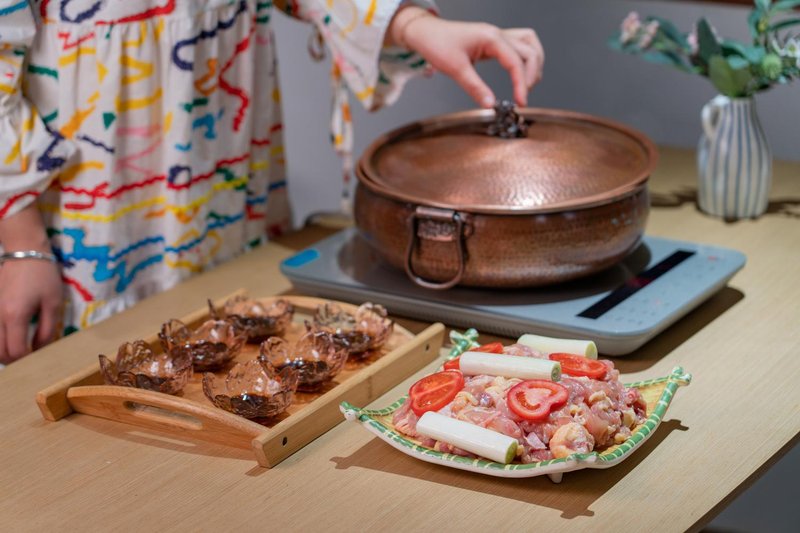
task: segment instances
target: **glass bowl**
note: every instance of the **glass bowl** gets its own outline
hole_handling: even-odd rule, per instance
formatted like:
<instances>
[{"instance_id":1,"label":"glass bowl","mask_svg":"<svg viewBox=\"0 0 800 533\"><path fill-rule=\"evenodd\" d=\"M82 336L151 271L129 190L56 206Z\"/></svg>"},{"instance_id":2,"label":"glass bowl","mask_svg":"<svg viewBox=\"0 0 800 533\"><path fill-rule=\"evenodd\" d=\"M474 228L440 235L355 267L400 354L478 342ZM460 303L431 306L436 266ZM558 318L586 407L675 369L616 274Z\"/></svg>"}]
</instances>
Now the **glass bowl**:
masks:
<instances>
[{"instance_id":1,"label":"glass bowl","mask_svg":"<svg viewBox=\"0 0 800 533\"><path fill-rule=\"evenodd\" d=\"M298 386L298 372L292 368L286 368L279 372L256 358L245 363L237 363L230 371L224 380L211 373L204 373L203 378L203 390L207 398L217 407L249 419L274 417L284 412L291 404Z\"/></svg>"},{"instance_id":2,"label":"glass bowl","mask_svg":"<svg viewBox=\"0 0 800 533\"><path fill-rule=\"evenodd\" d=\"M223 306L222 310L218 312L209 300L209 306L212 317L230 319L236 326L245 331L249 342L254 343L260 343L274 335L278 335L284 332L294 316L294 307L289 301L282 299L276 300L270 304L266 304L258 300L241 295L228 299Z\"/></svg>"},{"instance_id":3,"label":"glass bowl","mask_svg":"<svg viewBox=\"0 0 800 533\"><path fill-rule=\"evenodd\" d=\"M163 325L159 335L164 351L176 356L180 353L186 352L192 357L194 368L202 371L219 369L238 355L247 339L245 331L241 329L231 320L208 319L196 329L192 330L179 320L173 319Z\"/></svg>"},{"instance_id":4,"label":"glass bowl","mask_svg":"<svg viewBox=\"0 0 800 533\"><path fill-rule=\"evenodd\" d=\"M345 347L351 356L358 358L363 358L371 351L376 350L385 344L393 332L394 324L392 320L387 317L388 313L384 307L376 304L365 303L358 307L354 315L344 310L338 304L327 303L317 308L310 329L317 331L325 331L332 334L337 343Z\"/></svg>"},{"instance_id":5,"label":"glass bowl","mask_svg":"<svg viewBox=\"0 0 800 533\"><path fill-rule=\"evenodd\" d=\"M279 371L286 368L293 368L299 373L299 381L298 390L306 392L313 392L319 390L325 382L338 374L342 369L348 357L348 351L335 341L331 334L323 331L308 331L293 344L279 337L271 337L260 345L260 352L259 359L269 364Z\"/></svg>"},{"instance_id":6,"label":"glass bowl","mask_svg":"<svg viewBox=\"0 0 800 533\"><path fill-rule=\"evenodd\" d=\"M171 354L166 352L158 354L153 352L148 344L141 340L127 342L119 347L115 363L103 355L99 355L100 369L106 384L140 388L170 394L174 394L182 390L192 375L192 357L187 353Z\"/></svg>"}]
</instances>

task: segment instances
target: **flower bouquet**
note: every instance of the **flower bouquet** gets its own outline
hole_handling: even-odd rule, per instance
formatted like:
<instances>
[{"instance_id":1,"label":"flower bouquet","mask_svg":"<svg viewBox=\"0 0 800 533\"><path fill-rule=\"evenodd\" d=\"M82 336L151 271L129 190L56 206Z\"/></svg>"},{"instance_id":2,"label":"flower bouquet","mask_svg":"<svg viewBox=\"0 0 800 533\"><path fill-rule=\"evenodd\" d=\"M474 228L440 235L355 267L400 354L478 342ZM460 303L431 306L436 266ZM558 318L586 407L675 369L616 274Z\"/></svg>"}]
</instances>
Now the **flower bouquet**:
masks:
<instances>
[{"instance_id":1,"label":"flower bouquet","mask_svg":"<svg viewBox=\"0 0 800 533\"><path fill-rule=\"evenodd\" d=\"M800 76L800 34L794 31L800 27L800 15L795 10L800 7L800 0L756 0L747 19L751 41L743 42L722 38L705 18L701 18L690 32L684 33L668 20L653 16L642 18L634 11L622 21L620 30L608 40L611 47L622 52L642 56L645 60L674 67L682 71L707 77L720 94L703 107L702 116L703 131L698 150L698 201L700 209L710 214L728 219L758 217L766 211L771 178L772 154L756 113L753 96L778 84L787 84Z\"/></svg>"},{"instance_id":2,"label":"flower bouquet","mask_svg":"<svg viewBox=\"0 0 800 533\"><path fill-rule=\"evenodd\" d=\"M609 40L610 47L623 52L638 55L651 62L669 65L683 71L707 77L721 94L732 98L747 97L778 84L785 84L800 76L800 37L787 31L800 24L800 14L794 16L793 9L800 6L800 0L756 0L748 18L748 25L753 42L745 43L722 38L705 18L701 18L690 32L684 34L669 21L659 17L649 16L642 20L637 12L631 12L622 23L620 31Z\"/></svg>"}]
</instances>

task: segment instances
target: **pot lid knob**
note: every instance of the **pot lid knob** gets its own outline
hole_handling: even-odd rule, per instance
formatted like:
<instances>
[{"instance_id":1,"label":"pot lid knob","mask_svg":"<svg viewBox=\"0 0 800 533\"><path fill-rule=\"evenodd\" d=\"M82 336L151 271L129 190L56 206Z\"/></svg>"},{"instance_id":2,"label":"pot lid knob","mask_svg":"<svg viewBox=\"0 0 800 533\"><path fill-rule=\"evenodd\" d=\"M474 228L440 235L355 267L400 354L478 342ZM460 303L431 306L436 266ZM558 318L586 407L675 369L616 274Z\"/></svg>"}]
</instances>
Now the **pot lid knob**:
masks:
<instances>
[{"instance_id":1,"label":"pot lid knob","mask_svg":"<svg viewBox=\"0 0 800 533\"><path fill-rule=\"evenodd\" d=\"M524 118L517 113L515 109L515 105L510 101L506 100L499 100L494 106L495 114L495 118L493 123L489 125L487 132L490 136L494 136L507 139L516 138L522 138L527 136L527 125Z\"/></svg>"}]
</instances>

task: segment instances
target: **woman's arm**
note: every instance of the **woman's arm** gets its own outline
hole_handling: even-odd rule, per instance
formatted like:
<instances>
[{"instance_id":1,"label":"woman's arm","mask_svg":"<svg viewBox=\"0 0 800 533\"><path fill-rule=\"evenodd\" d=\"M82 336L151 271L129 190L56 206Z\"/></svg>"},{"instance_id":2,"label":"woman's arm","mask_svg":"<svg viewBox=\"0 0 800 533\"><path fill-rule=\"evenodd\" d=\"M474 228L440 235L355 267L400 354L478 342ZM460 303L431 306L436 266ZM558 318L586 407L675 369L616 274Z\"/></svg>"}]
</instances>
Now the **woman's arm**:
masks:
<instances>
[{"instance_id":1,"label":"woman's arm","mask_svg":"<svg viewBox=\"0 0 800 533\"><path fill-rule=\"evenodd\" d=\"M0 141L0 246L3 252L34 251L52 254L43 222L35 201L74 151L72 145L57 133L49 131L35 109L23 96L21 88L27 52L36 34L35 23L28 4L19 0L0 0ZM0 363L8 363L29 353L32 349L53 339L63 294L59 267L52 262L40 259L17 259L4 262L0 267ZM29 326L34 316L39 316L32 347L28 341Z\"/></svg>"}]
</instances>

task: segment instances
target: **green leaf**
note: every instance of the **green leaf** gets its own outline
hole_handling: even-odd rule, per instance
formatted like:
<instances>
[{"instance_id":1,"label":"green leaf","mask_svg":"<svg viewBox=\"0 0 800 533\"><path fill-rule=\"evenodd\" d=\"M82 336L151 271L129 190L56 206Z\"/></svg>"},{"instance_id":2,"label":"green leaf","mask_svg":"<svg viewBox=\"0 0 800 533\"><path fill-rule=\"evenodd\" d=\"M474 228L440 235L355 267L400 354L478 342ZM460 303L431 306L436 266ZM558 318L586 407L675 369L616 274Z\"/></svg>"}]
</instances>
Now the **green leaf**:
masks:
<instances>
[{"instance_id":1,"label":"green leaf","mask_svg":"<svg viewBox=\"0 0 800 533\"><path fill-rule=\"evenodd\" d=\"M746 46L736 41L725 40L721 44L722 55L726 57L739 56L745 59L753 65L759 64L767 52L762 46Z\"/></svg>"},{"instance_id":2,"label":"green leaf","mask_svg":"<svg viewBox=\"0 0 800 533\"><path fill-rule=\"evenodd\" d=\"M781 0L772 4L771 11L773 12L788 11L800 6L800 0Z\"/></svg>"},{"instance_id":3,"label":"green leaf","mask_svg":"<svg viewBox=\"0 0 800 533\"><path fill-rule=\"evenodd\" d=\"M748 46L744 48L745 52L745 58L752 63L759 63L763 58L767 52L762 46Z\"/></svg>"},{"instance_id":4,"label":"green leaf","mask_svg":"<svg viewBox=\"0 0 800 533\"><path fill-rule=\"evenodd\" d=\"M800 24L800 18L795 18L791 19L786 19L773 24L769 26L767 31L772 32L778 31L785 28Z\"/></svg>"},{"instance_id":5,"label":"green leaf","mask_svg":"<svg viewBox=\"0 0 800 533\"><path fill-rule=\"evenodd\" d=\"M654 20L658 22L661 30L665 37L679 45L682 49L689 50L690 48L686 36L670 21L660 17L650 16L647 20Z\"/></svg>"},{"instance_id":6,"label":"green leaf","mask_svg":"<svg viewBox=\"0 0 800 533\"><path fill-rule=\"evenodd\" d=\"M758 38L760 34L759 29L759 24L763 16L763 12L757 9L753 9L748 16L748 27L750 31L751 36L754 41Z\"/></svg>"},{"instance_id":7,"label":"green leaf","mask_svg":"<svg viewBox=\"0 0 800 533\"><path fill-rule=\"evenodd\" d=\"M707 63L709 62L711 57L721 53L721 47L709 24L705 18L701 18L697 25L698 41L699 55L702 60Z\"/></svg>"},{"instance_id":8,"label":"green leaf","mask_svg":"<svg viewBox=\"0 0 800 533\"><path fill-rule=\"evenodd\" d=\"M721 52L723 56L727 57L737 55L741 57L746 57L746 51L744 45L738 42L734 41L723 41L721 44Z\"/></svg>"},{"instance_id":9,"label":"green leaf","mask_svg":"<svg viewBox=\"0 0 800 533\"><path fill-rule=\"evenodd\" d=\"M734 71L744 69L750 69L750 64L745 58L738 56L731 56L726 58L729 65Z\"/></svg>"},{"instance_id":10,"label":"green leaf","mask_svg":"<svg viewBox=\"0 0 800 533\"><path fill-rule=\"evenodd\" d=\"M618 32L607 39L607 45L612 49L618 51L623 51L623 46L620 40L620 33Z\"/></svg>"},{"instance_id":11,"label":"green leaf","mask_svg":"<svg viewBox=\"0 0 800 533\"><path fill-rule=\"evenodd\" d=\"M771 0L755 0L755 3L756 7L764 11L766 11L770 8Z\"/></svg>"},{"instance_id":12,"label":"green leaf","mask_svg":"<svg viewBox=\"0 0 800 533\"><path fill-rule=\"evenodd\" d=\"M651 51L641 55L644 59L652 63L671 66L685 72L692 72L692 69L685 64L680 56L673 52L659 52Z\"/></svg>"},{"instance_id":13,"label":"green leaf","mask_svg":"<svg viewBox=\"0 0 800 533\"><path fill-rule=\"evenodd\" d=\"M727 59L720 55L715 55L710 59L709 66L709 77L714 86L724 95L731 97L736 97L747 96L747 86L752 79L752 75L748 67L742 68L733 68Z\"/></svg>"}]
</instances>

